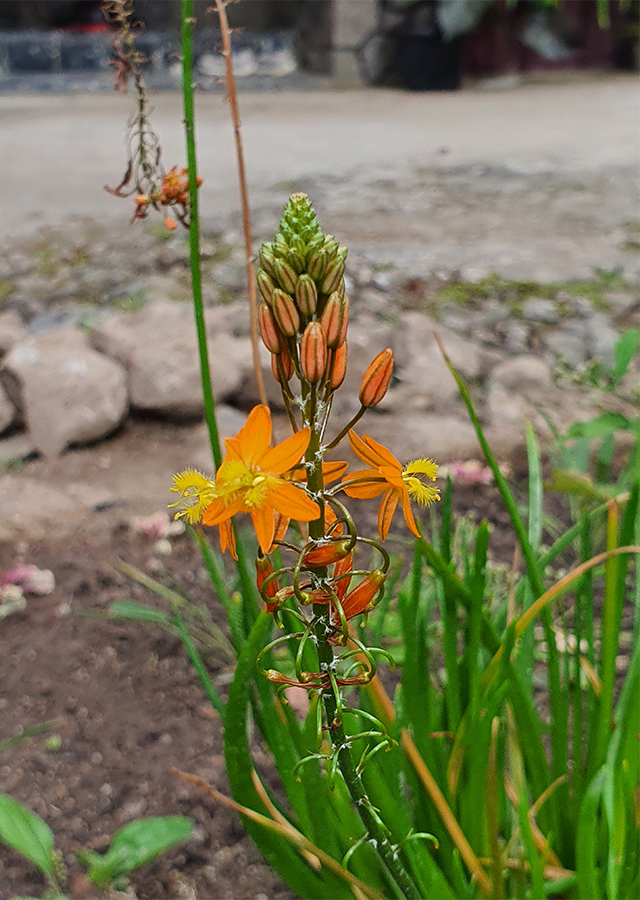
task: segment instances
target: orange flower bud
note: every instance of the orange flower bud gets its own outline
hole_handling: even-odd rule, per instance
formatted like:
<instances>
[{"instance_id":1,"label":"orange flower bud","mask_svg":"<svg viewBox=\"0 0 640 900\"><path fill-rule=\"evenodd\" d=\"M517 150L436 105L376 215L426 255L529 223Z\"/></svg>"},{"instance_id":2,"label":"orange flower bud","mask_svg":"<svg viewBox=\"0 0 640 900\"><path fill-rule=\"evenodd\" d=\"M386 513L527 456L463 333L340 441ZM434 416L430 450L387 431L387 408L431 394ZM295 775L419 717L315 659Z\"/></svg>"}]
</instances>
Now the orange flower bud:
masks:
<instances>
[{"instance_id":1,"label":"orange flower bud","mask_svg":"<svg viewBox=\"0 0 640 900\"><path fill-rule=\"evenodd\" d=\"M150 202L146 195L142 194L140 194L136 196L135 201L136 205L141 206L146 205Z\"/></svg>"},{"instance_id":2,"label":"orange flower bud","mask_svg":"<svg viewBox=\"0 0 640 900\"><path fill-rule=\"evenodd\" d=\"M273 375L276 381L281 384L281 374L279 366L281 366L283 375L288 383L294 375L294 366L291 357L287 348L283 347L279 355L271 355L271 366Z\"/></svg>"},{"instance_id":3,"label":"orange flower bud","mask_svg":"<svg viewBox=\"0 0 640 900\"><path fill-rule=\"evenodd\" d=\"M308 324L303 334L300 346L300 366L305 379L312 383L320 382L324 376L327 360L327 350L324 332L319 322L312 321Z\"/></svg>"},{"instance_id":4,"label":"orange flower bud","mask_svg":"<svg viewBox=\"0 0 640 900\"><path fill-rule=\"evenodd\" d=\"M348 593L342 605L345 617L349 619L369 611L375 607L380 589L386 579L386 574L380 570L374 570L368 575L352 590ZM332 617L332 624L339 624L338 616Z\"/></svg>"},{"instance_id":5,"label":"orange flower bud","mask_svg":"<svg viewBox=\"0 0 640 900\"><path fill-rule=\"evenodd\" d=\"M289 337L293 336L298 332L300 325L300 317L297 309L291 296L280 289L276 288L273 292L272 299L272 308L278 325L283 334Z\"/></svg>"},{"instance_id":6,"label":"orange flower bud","mask_svg":"<svg viewBox=\"0 0 640 900\"><path fill-rule=\"evenodd\" d=\"M331 389L335 391L341 386L345 378L346 374L348 347L348 342L346 341L339 348L333 351L334 356L333 365L333 369L331 377Z\"/></svg>"},{"instance_id":7,"label":"orange flower bud","mask_svg":"<svg viewBox=\"0 0 640 900\"><path fill-rule=\"evenodd\" d=\"M280 353L284 343L284 339L281 334L276 323L275 318L267 303L263 301L258 308L258 319L261 336L265 346L271 353L276 354Z\"/></svg>"},{"instance_id":8,"label":"orange flower bud","mask_svg":"<svg viewBox=\"0 0 640 900\"><path fill-rule=\"evenodd\" d=\"M259 555L256 559L255 563L257 572L257 586L263 597L272 598L276 598L278 589L277 579L272 578L262 591L263 586L268 577L274 573L274 569L270 559L266 556ZM266 609L268 613L272 613L278 603L277 598L270 601L266 599Z\"/></svg>"},{"instance_id":9,"label":"orange flower bud","mask_svg":"<svg viewBox=\"0 0 640 900\"><path fill-rule=\"evenodd\" d=\"M341 560L350 553L351 540L346 539L323 544L307 552L303 558L303 565L308 568L313 568L327 566Z\"/></svg>"},{"instance_id":10,"label":"orange flower bud","mask_svg":"<svg viewBox=\"0 0 640 900\"><path fill-rule=\"evenodd\" d=\"M326 337L327 346L333 349L340 347L345 342L346 338L349 319L349 303L346 295L341 295L338 291L334 291L329 297L324 309L320 320Z\"/></svg>"},{"instance_id":11,"label":"orange flower bud","mask_svg":"<svg viewBox=\"0 0 640 900\"><path fill-rule=\"evenodd\" d=\"M164 223L167 228L172 231L176 229L176 223L172 217L166 217L164 221Z\"/></svg>"},{"instance_id":12,"label":"orange flower bud","mask_svg":"<svg viewBox=\"0 0 640 900\"><path fill-rule=\"evenodd\" d=\"M321 292L325 294L330 294L338 289L343 279L345 268L344 260L336 257L329 265L324 275L321 285Z\"/></svg>"},{"instance_id":13,"label":"orange flower bud","mask_svg":"<svg viewBox=\"0 0 640 900\"><path fill-rule=\"evenodd\" d=\"M388 348L380 353L371 363L365 373L362 380L359 395L361 405L368 408L377 405L384 397L388 388L393 370L393 355L392 350Z\"/></svg>"},{"instance_id":14,"label":"orange flower bud","mask_svg":"<svg viewBox=\"0 0 640 900\"><path fill-rule=\"evenodd\" d=\"M296 301L299 309L302 314L307 317L311 317L315 312L317 304L317 289L315 283L311 277L305 273L300 276L296 285L295 292Z\"/></svg>"},{"instance_id":15,"label":"orange flower bud","mask_svg":"<svg viewBox=\"0 0 640 900\"><path fill-rule=\"evenodd\" d=\"M281 259L276 259L274 263L274 267L277 280L284 291L293 294L295 290L298 278L297 274L292 267Z\"/></svg>"},{"instance_id":16,"label":"orange flower bud","mask_svg":"<svg viewBox=\"0 0 640 900\"><path fill-rule=\"evenodd\" d=\"M269 305L272 305L272 297L275 286L271 278L263 269L259 269L257 273L256 278L259 290L262 297Z\"/></svg>"}]
</instances>

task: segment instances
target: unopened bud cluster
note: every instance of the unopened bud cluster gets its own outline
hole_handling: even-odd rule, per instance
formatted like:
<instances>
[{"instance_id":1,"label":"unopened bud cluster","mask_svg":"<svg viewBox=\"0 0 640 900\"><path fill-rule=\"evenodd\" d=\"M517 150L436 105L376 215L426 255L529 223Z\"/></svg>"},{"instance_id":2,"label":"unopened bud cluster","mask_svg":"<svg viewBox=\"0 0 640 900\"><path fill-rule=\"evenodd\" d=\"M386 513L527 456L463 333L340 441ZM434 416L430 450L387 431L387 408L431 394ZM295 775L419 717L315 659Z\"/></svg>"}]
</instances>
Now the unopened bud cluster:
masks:
<instances>
[{"instance_id":1,"label":"unopened bud cluster","mask_svg":"<svg viewBox=\"0 0 640 900\"><path fill-rule=\"evenodd\" d=\"M273 242L263 244L259 255L260 267L256 275L261 298L258 316L262 340L272 356L272 369L285 394L291 393L288 384L295 373L299 380L315 386L328 396L343 383L346 373L348 345L349 300L345 292L344 272L347 249L321 230L310 202L305 193L291 195ZM378 369L375 378L375 388L362 385L361 401L364 406L374 406L384 395L390 379L393 362L391 351L386 350L387 377Z\"/></svg>"}]
</instances>

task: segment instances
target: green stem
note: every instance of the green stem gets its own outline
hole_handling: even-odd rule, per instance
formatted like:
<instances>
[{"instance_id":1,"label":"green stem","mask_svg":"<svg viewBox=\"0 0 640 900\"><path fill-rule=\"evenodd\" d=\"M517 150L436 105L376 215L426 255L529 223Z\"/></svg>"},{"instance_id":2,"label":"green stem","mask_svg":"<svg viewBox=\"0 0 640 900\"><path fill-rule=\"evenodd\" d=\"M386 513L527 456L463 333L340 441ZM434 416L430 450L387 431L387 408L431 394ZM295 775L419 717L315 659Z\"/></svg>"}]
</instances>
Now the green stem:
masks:
<instances>
[{"instance_id":1,"label":"green stem","mask_svg":"<svg viewBox=\"0 0 640 900\"><path fill-rule=\"evenodd\" d=\"M326 688L322 695L327 725L334 751L337 755L339 767L357 811L366 829L368 838L374 846L405 900L420 900L420 893L391 843L388 831L377 814L365 790L362 780L355 767L347 741L339 710L340 706L338 689L335 684ZM333 647L327 642L329 609L327 605L316 604L313 612L318 619L315 631L320 672L333 674L334 656ZM319 496L323 489L322 464L320 450L320 439L317 424L311 420L311 436L306 456L308 488L314 496ZM320 518L310 523L309 532L311 538L318 540L324 536L324 513ZM318 578L326 577L327 569L316 569ZM310 397L310 406L314 406L314 399Z\"/></svg>"},{"instance_id":2,"label":"green stem","mask_svg":"<svg viewBox=\"0 0 640 900\"><path fill-rule=\"evenodd\" d=\"M194 22L193 15L193 0L182 0L181 28L183 105L188 171L190 211L189 220L190 263L194 312L197 334L205 414L215 466L219 467L222 461L222 455L215 411L215 405L211 383L209 359L202 293L202 282L200 258L200 230L198 200L197 167L195 136L195 115L193 81L193 48L192 27Z\"/></svg>"}]
</instances>

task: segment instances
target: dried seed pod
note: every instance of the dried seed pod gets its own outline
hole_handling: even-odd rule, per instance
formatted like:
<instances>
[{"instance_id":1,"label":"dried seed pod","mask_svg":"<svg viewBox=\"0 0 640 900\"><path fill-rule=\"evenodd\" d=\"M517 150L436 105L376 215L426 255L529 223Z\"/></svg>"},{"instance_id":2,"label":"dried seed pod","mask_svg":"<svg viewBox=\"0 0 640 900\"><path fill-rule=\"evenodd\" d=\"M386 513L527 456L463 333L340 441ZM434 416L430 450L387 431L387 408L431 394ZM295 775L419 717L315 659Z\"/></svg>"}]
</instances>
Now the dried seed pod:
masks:
<instances>
[{"instance_id":1,"label":"dried seed pod","mask_svg":"<svg viewBox=\"0 0 640 900\"><path fill-rule=\"evenodd\" d=\"M290 294L294 293L298 277L295 271L288 263L281 259L276 259L274 265L277 281L282 289Z\"/></svg>"},{"instance_id":2,"label":"dried seed pod","mask_svg":"<svg viewBox=\"0 0 640 900\"><path fill-rule=\"evenodd\" d=\"M272 304L272 297L275 286L272 279L263 268L259 269L258 270L256 278L260 293L263 299L271 306Z\"/></svg>"},{"instance_id":3,"label":"dried seed pod","mask_svg":"<svg viewBox=\"0 0 640 900\"><path fill-rule=\"evenodd\" d=\"M300 327L300 316L293 300L291 296L277 288L275 288L272 297L272 308L278 325L282 333L288 337L294 336L298 331Z\"/></svg>"},{"instance_id":4,"label":"dried seed pod","mask_svg":"<svg viewBox=\"0 0 640 900\"><path fill-rule=\"evenodd\" d=\"M314 281L307 273L300 275L295 290L295 295L298 308L302 314L307 317L311 317L314 313L316 309L318 295L316 286Z\"/></svg>"},{"instance_id":5,"label":"dried seed pod","mask_svg":"<svg viewBox=\"0 0 640 900\"><path fill-rule=\"evenodd\" d=\"M346 339L349 317L349 303L346 295L342 295L335 290L329 297L324 308L320 321L325 334L327 345L330 348L335 349L341 346Z\"/></svg>"},{"instance_id":6,"label":"dried seed pod","mask_svg":"<svg viewBox=\"0 0 640 900\"><path fill-rule=\"evenodd\" d=\"M323 294L330 294L337 290L343 279L345 268L345 264L343 260L339 259L335 259L328 266L322 279L320 289Z\"/></svg>"},{"instance_id":7,"label":"dried seed pod","mask_svg":"<svg viewBox=\"0 0 640 900\"><path fill-rule=\"evenodd\" d=\"M303 565L308 568L322 567L331 565L344 558L351 552L352 544L351 539L344 539L336 541L331 541L306 552L303 558Z\"/></svg>"},{"instance_id":8,"label":"dried seed pod","mask_svg":"<svg viewBox=\"0 0 640 900\"><path fill-rule=\"evenodd\" d=\"M340 387L344 381L346 374L348 346L348 342L346 341L339 348L333 351L334 356L333 363L333 368L331 376L331 389L334 391Z\"/></svg>"},{"instance_id":9,"label":"dried seed pod","mask_svg":"<svg viewBox=\"0 0 640 900\"><path fill-rule=\"evenodd\" d=\"M310 322L305 329L300 346L300 366L305 379L313 384L322 380L326 369L327 357L327 350L324 332L319 322Z\"/></svg>"},{"instance_id":10,"label":"dried seed pod","mask_svg":"<svg viewBox=\"0 0 640 900\"><path fill-rule=\"evenodd\" d=\"M281 373L284 377L286 384L290 381L294 373L294 367L292 359L286 347L282 349L280 355L271 355L271 367L274 378L279 384L283 384Z\"/></svg>"},{"instance_id":11,"label":"dried seed pod","mask_svg":"<svg viewBox=\"0 0 640 900\"><path fill-rule=\"evenodd\" d=\"M268 305L263 300L258 309L258 320L261 337L266 348L273 354L279 354L285 345L285 341L279 329L272 311Z\"/></svg>"},{"instance_id":12,"label":"dried seed pod","mask_svg":"<svg viewBox=\"0 0 640 900\"><path fill-rule=\"evenodd\" d=\"M266 611L269 613L273 612L278 602L276 597L279 587L276 578L272 578L263 590L263 586L268 577L274 573L274 569L269 557L260 555L256 559L255 563L257 572L257 587L263 598L270 598L265 600L266 606Z\"/></svg>"},{"instance_id":13,"label":"dried seed pod","mask_svg":"<svg viewBox=\"0 0 640 900\"><path fill-rule=\"evenodd\" d=\"M365 373L362 380L359 395L361 405L368 408L377 405L384 397L388 388L393 370L393 355L392 350L388 348L380 353L371 363Z\"/></svg>"}]
</instances>

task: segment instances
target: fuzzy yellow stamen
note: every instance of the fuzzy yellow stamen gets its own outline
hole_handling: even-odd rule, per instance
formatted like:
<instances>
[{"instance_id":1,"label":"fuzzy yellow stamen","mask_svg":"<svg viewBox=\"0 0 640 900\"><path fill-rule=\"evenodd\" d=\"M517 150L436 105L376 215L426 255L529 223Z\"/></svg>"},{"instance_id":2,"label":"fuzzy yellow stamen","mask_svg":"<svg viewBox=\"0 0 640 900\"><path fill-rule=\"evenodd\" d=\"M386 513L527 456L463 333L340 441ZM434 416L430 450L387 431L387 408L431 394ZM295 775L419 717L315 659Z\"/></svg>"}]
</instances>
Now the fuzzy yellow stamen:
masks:
<instances>
[{"instance_id":1,"label":"fuzzy yellow stamen","mask_svg":"<svg viewBox=\"0 0 640 900\"><path fill-rule=\"evenodd\" d=\"M203 514L216 496L216 491L214 482L195 469L188 469L174 476L171 491L183 495L180 499L170 505L170 508L184 504L183 508L176 512L175 519L184 518L188 523L193 525L200 522Z\"/></svg>"},{"instance_id":2,"label":"fuzzy yellow stamen","mask_svg":"<svg viewBox=\"0 0 640 900\"><path fill-rule=\"evenodd\" d=\"M440 499L439 490L433 486L425 483L423 479L427 478L435 482L438 466L431 459L421 458L410 462L405 466L402 472L402 479L411 498L422 506L428 506Z\"/></svg>"}]
</instances>

